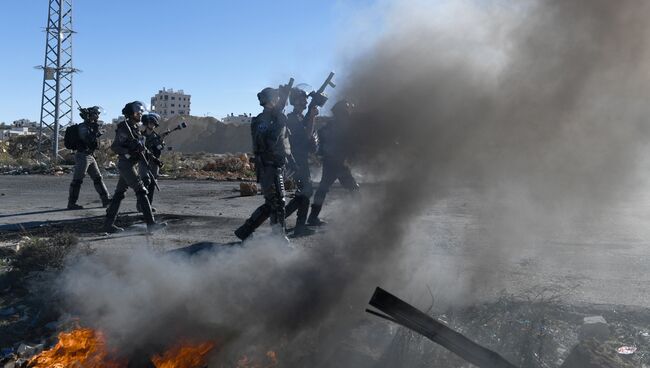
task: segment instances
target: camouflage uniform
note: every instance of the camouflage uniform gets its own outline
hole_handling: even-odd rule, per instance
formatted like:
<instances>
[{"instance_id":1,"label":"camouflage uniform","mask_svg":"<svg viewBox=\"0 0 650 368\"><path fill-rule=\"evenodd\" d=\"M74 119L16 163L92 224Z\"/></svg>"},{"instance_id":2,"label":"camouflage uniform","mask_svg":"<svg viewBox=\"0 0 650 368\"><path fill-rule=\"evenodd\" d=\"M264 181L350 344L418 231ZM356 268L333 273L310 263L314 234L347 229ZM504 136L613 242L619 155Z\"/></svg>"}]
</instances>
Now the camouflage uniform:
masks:
<instances>
[{"instance_id":1,"label":"camouflage uniform","mask_svg":"<svg viewBox=\"0 0 650 368\"><path fill-rule=\"evenodd\" d=\"M80 188L87 173L93 181L95 189L99 195L103 206L106 207L110 201L107 190L97 163L94 156L94 151L98 148L99 142L98 142L100 134L98 124L93 122L83 122L78 125L79 137L81 145L76 151L74 156L75 160L73 179L70 185L68 204L68 209L78 209L83 208L76 204L79 196Z\"/></svg>"}]
</instances>

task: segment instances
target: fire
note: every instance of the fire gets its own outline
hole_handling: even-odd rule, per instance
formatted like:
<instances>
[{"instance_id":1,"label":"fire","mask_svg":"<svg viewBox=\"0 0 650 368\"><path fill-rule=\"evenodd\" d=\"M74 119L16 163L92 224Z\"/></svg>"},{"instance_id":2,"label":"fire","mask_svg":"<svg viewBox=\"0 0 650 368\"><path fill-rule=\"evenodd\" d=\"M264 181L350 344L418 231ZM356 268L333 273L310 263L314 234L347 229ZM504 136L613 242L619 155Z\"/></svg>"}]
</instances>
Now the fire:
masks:
<instances>
[{"instance_id":1,"label":"fire","mask_svg":"<svg viewBox=\"0 0 650 368\"><path fill-rule=\"evenodd\" d=\"M58 335L58 343L51 349L43 352L31 359L27 365L31 368L128 368L128 361L124 359L117 359L115 352L108 349L103 333L87 328L79 328L69 332L63 332ZM156 354L150 358L155 368L201 368L207 365L207 357L214 349L216 345L214 342L202 342L197 344L180 343L168 349L160 355ZM244 356L236 362L236 368L271 368L277 366L277 354L273 351L268 351L265 356L265 363L260 362L264 359L252 359Z\"/></svg>"},{"instance_id":2,"label":"fire","mask_svg":"<svg viewBox=\"0 0 650 368\"><path fill-rule=\"evenodd\" d=\"M60 333L58 336L59 341L52 349L45 351L31 359L28 366L32 368L60 368L73 367L96 368L123 368L127 365L117 360L111 359L105 345L105 340L102 334L86 328L82 328L66 333Z\"/></svg>"},{"instance_id":3,"label":"fire","mask_svg":"<svg viewBox=\"0 0 650 368\"><path fill-rule=\"evenodd\" d=\"M208 353L213 350L215 344L211 342L206 342L196 345L180 344L173 347L165 352L161 355L154 355L151 359L156 368L194 368L206 366L206 357Z\"/></svg>"}]
</instances>

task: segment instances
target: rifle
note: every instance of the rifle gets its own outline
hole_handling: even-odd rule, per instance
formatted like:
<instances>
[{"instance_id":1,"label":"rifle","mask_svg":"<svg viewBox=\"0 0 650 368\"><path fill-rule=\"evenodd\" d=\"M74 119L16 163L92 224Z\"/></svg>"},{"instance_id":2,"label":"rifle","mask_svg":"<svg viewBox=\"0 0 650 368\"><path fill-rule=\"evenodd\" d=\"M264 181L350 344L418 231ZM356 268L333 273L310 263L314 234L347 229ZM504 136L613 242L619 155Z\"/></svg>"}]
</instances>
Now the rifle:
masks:
<instances>
[{"instance_id":1,"label":"rifle","mask_svg":"<svg viewBox=\"0 0 650 368\"><path fill-rule=\"evenodd\" d=\"M173 129L169 129L161 134L161 138L163 138L163 139L173 132L179 130L183 129L187 127L187 125L185 121L182 121L178 126Z\"/></svg>"},{"instance_id":2,"label":"rifle","mask_svg":"<svg viewBox=\"0 0 650 368\"><path fill-rule=\"evenodd\" d=\"M157 181L151 170L149 166L149 162L146 158L144 152L138 152L140 158L146 165L147 170L147 174L154 184L155 188L159 191L160 191ZM131 139L136 140L137 140L133 134L132 130L127 121L126 119L123 123L126 124Z\"/></svg>"},{"instance_id":3,"label":"rifle","mask_svg":"<svg viewBox=\"0 0 650 368\"><path fill-rule=\"evenodd\" d=\"M308 106L307 116L304 118L307 122L307 127L308 135L311 136L313 135L314 123L316 107L322 107L327 102L328 98L324 93L327 86L334 88L337 86L331 81L335 74L334 72L330 72L328 76L324 82L317 91L313 91L307 96L312 98Z\"/></svg>"},{"instance_id":4,"label":"rifle","mask_svg":"<svg viewBox=\"0 0 650 368\"><path fill-rule=\"evenodd\" d=\"M286 105L290 92L293 86L294 80L294 78L290 78L289 83L283 86L279 86L279 97L278 101L276 105L276 110L281 113Z\"/></svg>"}]
</instances>

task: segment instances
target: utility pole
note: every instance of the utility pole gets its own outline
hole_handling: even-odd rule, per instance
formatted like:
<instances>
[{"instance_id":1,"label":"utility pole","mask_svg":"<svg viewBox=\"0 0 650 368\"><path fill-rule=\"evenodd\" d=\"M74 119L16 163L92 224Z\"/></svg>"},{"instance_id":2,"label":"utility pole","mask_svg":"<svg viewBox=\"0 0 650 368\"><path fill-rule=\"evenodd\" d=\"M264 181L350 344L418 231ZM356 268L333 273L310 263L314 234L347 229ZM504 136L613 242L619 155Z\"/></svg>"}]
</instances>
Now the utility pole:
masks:
<instances>
[{"instance_id":1,"label":"utility pole","mask_svg":"<svg viewBox=\"0 0 650 368\"><path fill-rule=\"evenodd\" d=\"M72 0L49 0L47 25L45 29L46 39L44 64L35 68L43 70L43 79L39 133L38 138L38 152L55 162L59 159L59 144L61 136L61 127L73 123L73 76L78 70L73 67L72 48L72 37L74 33L72 26ZM51 147L43 147L49 136L51 139Z\"/></svg>"}]
</instances>

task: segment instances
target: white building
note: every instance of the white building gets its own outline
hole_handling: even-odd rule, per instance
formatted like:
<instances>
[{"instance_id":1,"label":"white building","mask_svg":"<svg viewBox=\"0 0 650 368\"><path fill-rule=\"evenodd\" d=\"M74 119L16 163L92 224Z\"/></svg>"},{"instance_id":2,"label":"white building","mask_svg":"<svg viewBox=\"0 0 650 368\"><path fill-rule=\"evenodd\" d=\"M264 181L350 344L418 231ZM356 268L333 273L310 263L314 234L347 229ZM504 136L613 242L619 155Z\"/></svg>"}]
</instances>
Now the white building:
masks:
<instances>
[{"instance_id":1,"label":"white building","mask_svg":"<svg viewBox=\"0 0 650 368\"><path fill-rule=\"evenodd\" d=\"M27 128L37 128L38 126L39 125L35 122L31 121L28 119L20 119L13 122L13 127L20 128L26 127Z\"/></svg>"},{"instance_id":2,"label":"white building","mask_svg":"<svg viewBox=\"0 0 650 368\"><path fill-rule=\"evenodd\" d=\"M183 90L174 91L173 89L168 89L162 88L155 96L151 98L151 111L159 114L164 119L168 119L174 116L185 115L190 115L190 103L191 95L185 94Z\"/></svg>"},{"instance_id":3,"label":"white building","mask_svg":"<svg viewBox=\"0 0 650 368\"><path fill-rule=\"evenodd\" d=\"M236 123L243 124L247 124L251 123L252 116L249 114L244 113L244 114L235 115L232 113L221 119L221 121L225 124L231 124Z\"/></svg>"}]
</instances>

